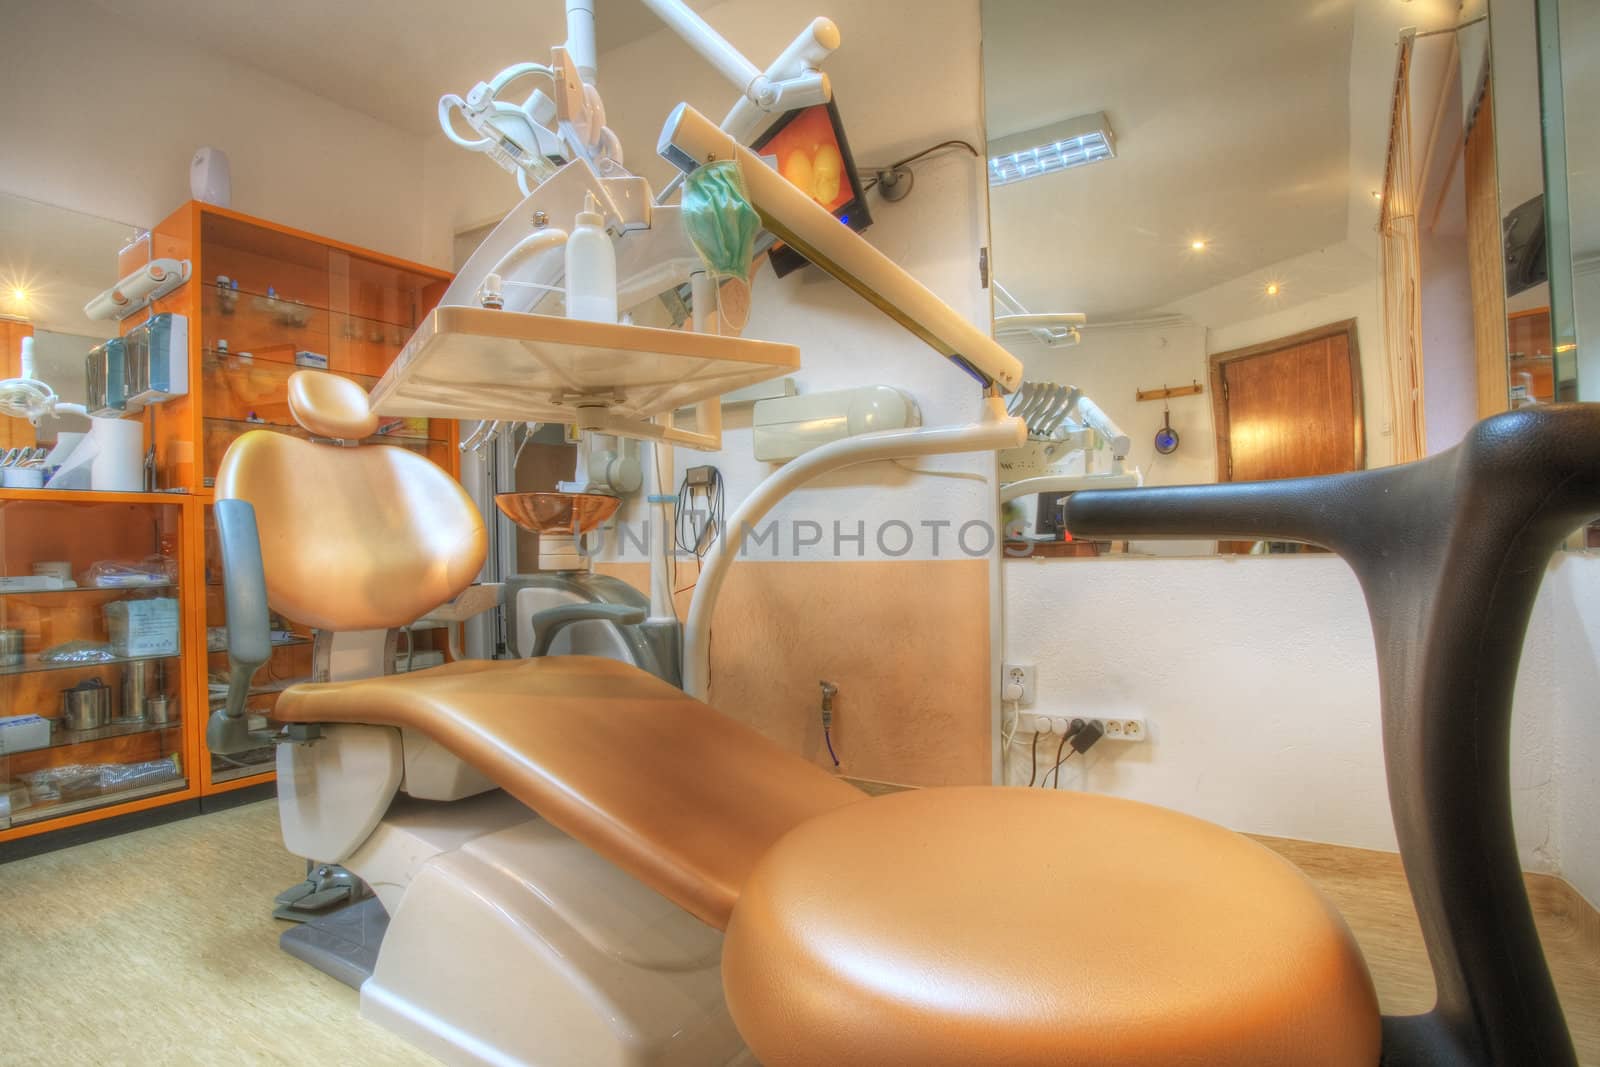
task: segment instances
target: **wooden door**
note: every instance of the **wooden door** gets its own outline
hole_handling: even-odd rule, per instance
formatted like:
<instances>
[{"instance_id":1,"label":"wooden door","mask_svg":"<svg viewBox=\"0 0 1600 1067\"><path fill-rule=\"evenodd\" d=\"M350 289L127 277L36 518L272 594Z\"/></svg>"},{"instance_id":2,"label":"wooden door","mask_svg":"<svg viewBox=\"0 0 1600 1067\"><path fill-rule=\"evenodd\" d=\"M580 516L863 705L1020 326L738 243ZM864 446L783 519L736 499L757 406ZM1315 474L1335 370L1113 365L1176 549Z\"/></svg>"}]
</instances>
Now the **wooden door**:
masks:
<instances>
[{"instance_id":1,"label":"wooden door","mask_svg":"<svg viewBox=\"0 0 1600 1067\"><path fill-rule=\"evenodd\" d=\"M1211 368L1217 437L1218 481L1257 481L1341 473L1366 466L1359 361L1353 319L1267 343L1211 356ZM1249 543L1220 542L1222 552L1248 551Z\"/></svg>"}]
</instances>

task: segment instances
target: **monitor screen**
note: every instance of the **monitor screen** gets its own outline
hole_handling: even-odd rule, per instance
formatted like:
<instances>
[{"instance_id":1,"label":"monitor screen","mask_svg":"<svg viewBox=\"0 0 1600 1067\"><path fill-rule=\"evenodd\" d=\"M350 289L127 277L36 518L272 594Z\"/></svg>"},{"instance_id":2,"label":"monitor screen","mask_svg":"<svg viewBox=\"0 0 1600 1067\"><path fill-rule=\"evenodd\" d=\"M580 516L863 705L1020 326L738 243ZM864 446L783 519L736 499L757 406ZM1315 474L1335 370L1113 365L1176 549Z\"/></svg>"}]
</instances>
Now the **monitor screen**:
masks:
<instances>
[{"instance_id":1,"label":"monitor screen","mask_svg":"<svg viewBox=\"0 0 1600 1067\"><path fill-rule=\"evenodd\" d=\"M788 112L752 144L752 149L786 178L854 230L859 232L872 223L860 182L835 103L830 102ZM778 241L769 250L775 273L781 277L807 262L801 254Z\"/></svg>"}]
</instances>

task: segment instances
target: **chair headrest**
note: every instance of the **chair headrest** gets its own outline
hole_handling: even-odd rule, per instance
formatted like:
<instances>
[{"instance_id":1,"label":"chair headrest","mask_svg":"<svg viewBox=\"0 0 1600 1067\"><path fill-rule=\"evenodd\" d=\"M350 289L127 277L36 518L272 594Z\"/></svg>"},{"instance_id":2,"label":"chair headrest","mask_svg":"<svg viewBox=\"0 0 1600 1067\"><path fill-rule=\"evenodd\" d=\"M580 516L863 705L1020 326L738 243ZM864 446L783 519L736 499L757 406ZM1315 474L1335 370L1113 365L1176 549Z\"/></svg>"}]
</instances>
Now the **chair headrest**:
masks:
<instances>
[{"instance_id":1,"label":"chair headrest","mask_svg":"<svg viewBox=\"0 0 1600 1067\"><path fill-rule=\"evenodd\" d=\"M290 377L287 386L288 404L293 417L305 430L317 436L354 441L370 436L377 430L378 417L371 409L366 392L354 382L332 374L313 370L300 370Z\"/></svg>"}]
</instances>

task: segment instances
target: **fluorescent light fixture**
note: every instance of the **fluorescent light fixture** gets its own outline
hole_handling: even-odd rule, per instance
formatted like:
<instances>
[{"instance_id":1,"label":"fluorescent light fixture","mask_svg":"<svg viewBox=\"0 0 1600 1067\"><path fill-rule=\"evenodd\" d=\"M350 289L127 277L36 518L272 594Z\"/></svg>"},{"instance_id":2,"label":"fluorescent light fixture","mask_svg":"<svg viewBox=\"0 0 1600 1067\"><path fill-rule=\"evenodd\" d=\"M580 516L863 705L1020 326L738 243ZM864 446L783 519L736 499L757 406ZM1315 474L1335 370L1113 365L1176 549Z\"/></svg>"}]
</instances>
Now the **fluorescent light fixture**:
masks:
<instances>
[{"instance_id":1,"label":"fluorescent light fixture","mask_svg":"<svg viewBox=\"0 0 1600 1067\"><path fill-rule=\"evenodd\" d=\"M1104 113L1094 113L1044 127L991 140L989 144L989 184L999 186L1115 157L1115 139Z\"/></svg>"}]
</instances>

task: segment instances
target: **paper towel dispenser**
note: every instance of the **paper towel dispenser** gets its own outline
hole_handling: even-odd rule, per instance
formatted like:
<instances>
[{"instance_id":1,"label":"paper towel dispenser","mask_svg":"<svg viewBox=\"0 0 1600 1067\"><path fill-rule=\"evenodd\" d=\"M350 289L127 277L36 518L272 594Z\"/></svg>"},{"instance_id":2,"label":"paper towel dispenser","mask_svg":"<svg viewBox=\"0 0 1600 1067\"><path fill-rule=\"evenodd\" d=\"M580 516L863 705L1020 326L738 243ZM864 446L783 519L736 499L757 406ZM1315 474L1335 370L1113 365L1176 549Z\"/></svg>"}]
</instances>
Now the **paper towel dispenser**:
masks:
<instances>
[{"instance_id":1,"label":"paper towel dispenser","mask_svg":"<svg viewBox=\"0 0 1600 1067\"><path fill-rule=\"evenodd\" d=\"M758 401L753 410L754 448L756 459L767 462L784 462L829 442L868 432L920 426L920 411L911 396L894 387L879 385Z\"/></svg>"}]
</instances>

